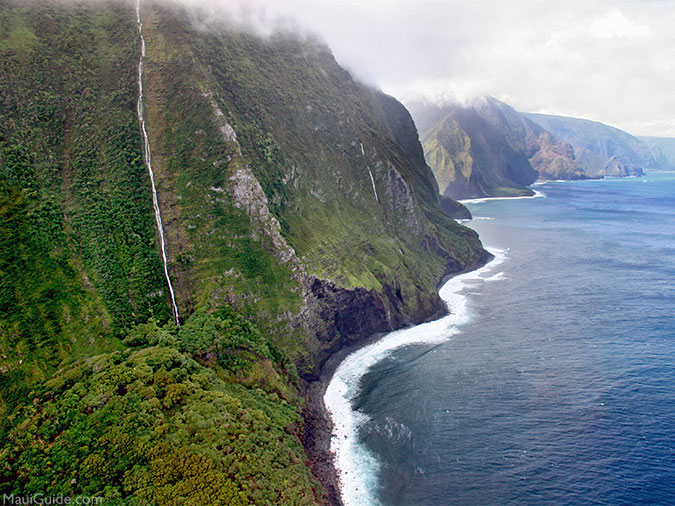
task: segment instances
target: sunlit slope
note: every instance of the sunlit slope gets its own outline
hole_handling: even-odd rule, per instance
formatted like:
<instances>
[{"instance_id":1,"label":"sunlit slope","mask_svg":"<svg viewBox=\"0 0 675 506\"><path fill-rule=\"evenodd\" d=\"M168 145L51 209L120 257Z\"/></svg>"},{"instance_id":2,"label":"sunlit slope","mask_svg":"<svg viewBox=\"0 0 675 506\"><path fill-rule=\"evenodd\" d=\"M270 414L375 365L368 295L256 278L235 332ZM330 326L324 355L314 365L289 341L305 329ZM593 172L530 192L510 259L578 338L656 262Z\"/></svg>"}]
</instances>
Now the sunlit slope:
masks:
<instances>
[{"instance_id":1,"label":"sunlit slope","mask_svg":"<svg viewBox=\"0 0 675 506\"><path fill-rule=\"evenodd\" d=\"M439 105L418 103L411 106L421 132L425 154L437 180L442 194L453 198L465 198L489 196L516 196L533 194L526 187L537 179L581 179L587 177L576 159L573 147L566 142L555 137L549 132L506 104L491 97L482 97L467 105Z\"/></svg>"}]
</instances>

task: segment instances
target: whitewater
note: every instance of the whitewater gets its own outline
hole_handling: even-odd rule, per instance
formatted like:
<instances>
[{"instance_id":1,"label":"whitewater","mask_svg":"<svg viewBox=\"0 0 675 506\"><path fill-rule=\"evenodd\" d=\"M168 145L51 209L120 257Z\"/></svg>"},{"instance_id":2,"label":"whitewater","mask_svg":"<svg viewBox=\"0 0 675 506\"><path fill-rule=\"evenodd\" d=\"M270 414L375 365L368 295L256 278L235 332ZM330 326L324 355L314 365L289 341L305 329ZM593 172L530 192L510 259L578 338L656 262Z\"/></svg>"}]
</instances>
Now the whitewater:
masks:
<instances>
[{"instance_id":1,"label":"whitewater","mask_svg":"<svg viewBox=\"0 0 675 506\"><path fill-rule=\"evenodd\" d=\"M325 392L324 403L334 426L331 441L331 451L334 455L342 499L346 506L364 506L378 503L375 491L379 466L374 456L360 443L358 431L368 420L367 415L352 409L353 402L359 391L360 381L370 368L401 347L416 344L439 344L453 338L471 318L469 294L478 292L482 283L504 279L502 272L495 272L507 257L508 249L486 248L495 258L480 269L453 277L446 282L439 291L439 295L446 304L449 314L437 320L390 333L374 343L360 349L347 356L336 370Z\"/></svg>"},{"instance_id":2,"label":"whitewater","mask_svg":"<svg viewBox=\"0 0 675 506\"><path fill-rule=\"evenodd\" d=\"M448 331L453 336L437 344L406 346L388 353L361 376L369 363L345 365L340 381L346 383L341 416L352 426L337 426L333 443L342 472L343 492L346 504L379 504L391 506L538 505L575 506L582 504L675 504L675 235L675 173L648 172L648 177L547 183L537 186L547 197L516 200L491 200L470 206L471 213L495 218L470 224L486 244L509 250L506 262L474 281L443 288L465 298L453 312L461 323L463 312L469 320ZM442 340L433 331L410 339ZM351 419L349 406L358 412Z\"/></svg>"},{"instance_id":3,"label":"whitewater","mask_svg":"<svg viewBox=\"0 0 675 506\"><path fill-rule=\"evenodd\" d=\"M547 197L543 192L534 190L534 195L527 196L493 197L485 197L470 199L465 199L459 200L460 203L465 204L480 204L489 201L509 200L508 201L527 199L543 198Z\"/></svg>"}]
</instances>

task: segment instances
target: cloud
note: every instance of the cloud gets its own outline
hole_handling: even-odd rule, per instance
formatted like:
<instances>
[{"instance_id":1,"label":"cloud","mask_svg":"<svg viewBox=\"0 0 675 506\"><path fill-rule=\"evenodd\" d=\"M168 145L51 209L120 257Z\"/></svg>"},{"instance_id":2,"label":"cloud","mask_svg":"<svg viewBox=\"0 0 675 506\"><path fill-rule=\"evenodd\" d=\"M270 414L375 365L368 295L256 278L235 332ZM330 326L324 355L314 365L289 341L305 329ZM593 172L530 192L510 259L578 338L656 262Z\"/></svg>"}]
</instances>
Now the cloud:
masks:
<instances>
[{"instance_id":1,"label":"cloud","mask_svg":"<svg viewBox=\"0 0 675 506\"><path fill-rule=\"evenodd\" d=\"M649 25L637 23L628 19L622 12L616 10L595 22L591 27L591 33L597 37L603 39L614 38L614 37L630 39L640 39L649 38L651 31Z\"/></svg>"},{"instance_id":2,"label":"cloud","mask_svg":"<svg viewBox=\"0 0 675 506\"><path fill-rule=\"evenodd\" d=\"M478 95L489 94L509 102L517 109L570 115L602 121L638 134L675 136L675 103L671 98L675 83L675 39L671 32L675 22L674 2L669 0L506 0L499 2L488 0L285 0L189 0L202 5L244 5L260 25L269 27L283 25L318 33L331 47L338 61L357 75L405 101L420 95L464 100Z\"/></svg>"}]
</instances>

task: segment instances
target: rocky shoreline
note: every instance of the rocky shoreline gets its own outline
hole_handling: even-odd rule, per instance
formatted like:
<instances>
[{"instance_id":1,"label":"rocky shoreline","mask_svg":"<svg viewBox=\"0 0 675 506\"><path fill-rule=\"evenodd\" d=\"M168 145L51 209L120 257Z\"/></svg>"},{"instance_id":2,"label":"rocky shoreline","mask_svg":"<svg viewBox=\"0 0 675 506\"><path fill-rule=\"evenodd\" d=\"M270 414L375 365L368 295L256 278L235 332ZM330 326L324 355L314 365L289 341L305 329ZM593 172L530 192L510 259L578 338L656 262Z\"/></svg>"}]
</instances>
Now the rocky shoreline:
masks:
<instances>
[{"instance_id":1,"label":"rocky shoreline","mask_svg":"<svg viewBox=\"0 0 675 506\"><path fill-rule=\"evenodd\" d=\"M313 475L317 478L323 488L325 505L330 506L343 506L339 486L339 481L337 471L334 465L334 456L330 448L333 426L323 400L326 389L340 363L351 353L380 339L385 333L378 333L358 342L344 347L330 357L324 364L318 379L307 384L304 413L305 427L302 441L308 456Z\"/></svg>"},{"instance_id":2,"label":"rocky shoreline","mask_svg":"<svg viewBox=\"0 0 675 506\"><path fill-rule=\"evenodd\" d=\"M341 497L337 470L334 464L334 455L330 450L333 427L332 422L324 403L324 397L327 387L340 363L349 355L357 350L377 341L390 331L373 334L354 343L342 347L328 358L322 365L318 379L305 383L304 429L302 435L302 442L307 453L310 467L314 476L320 483L323 488L323 499L326 506L344 506ZM438 283L438 290L452 277L481 268L494 258L491 254L486 251L484 256L473 265L461 271L445 274ZM444 303L438 309L414 325L436 320L449 313Z\"/></svg>"}]
</instances>

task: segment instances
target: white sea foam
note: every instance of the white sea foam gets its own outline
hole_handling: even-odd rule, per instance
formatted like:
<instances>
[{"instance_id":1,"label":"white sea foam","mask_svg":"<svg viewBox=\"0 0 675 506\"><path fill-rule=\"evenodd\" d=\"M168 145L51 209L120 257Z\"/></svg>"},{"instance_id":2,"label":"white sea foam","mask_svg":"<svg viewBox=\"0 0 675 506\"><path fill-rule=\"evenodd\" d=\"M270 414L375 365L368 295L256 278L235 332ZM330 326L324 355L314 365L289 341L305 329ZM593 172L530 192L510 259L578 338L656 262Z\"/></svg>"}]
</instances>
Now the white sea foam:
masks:
<instances>
[{"instance_id":1,"label":"white sea foam","mask_svg":"<svg viewBox=\"0 0 675 506\"><path fill-rule=\"evenodd\" d=\"M467 199L459 200L460 203L465 204L478 204L483 203L488 201L501 200L512 200L527 199L540 198L544 198L547 196L542 192L534 189L534 195L530 196L503 197L487 197L471 199Z\"/></svg>"},{"instance_id":2,"label":"white sea foam","mask_svg":"<svg viewBox=\"0 0 675 506\"><path fill-rule=\"evenodd\" d=\"M485 216L474 216L473 219L476 220L494 220L494 218L493 217Z\"/></svg>"},{"instance_id":3,"label":"white sea foam","mask_svg":"<svg viewBox=\"0 0 675 506\"><path fill-rule=\"evenodd\" d=\"M495 281L506 279L505 277L505 273L503 272L499 272L491 276L484 278L485 283L486 282Z\"/></svg>"},{"instance_id":4,"label":"white sea foam","mask_svg":"<svg viewBox=\"0 0 675 506\"><path fill-rule=\"evenodd\" d=\"M494 277L504 273L485 278L506 259L508 250L488 248L495 258L481 269L453 277L438 291L451 313L438 320L390 333L379 340L350 354L337 368L324 394L324 402L333 423L331 446L339 476L342 499L346 506L361 506L377 504L375 490L379 464L375 457L359 442L358 430L368 419L367 414L352 410L352 403L359 390L360 380L369 369L400 347L415 344L434 344L444 342L459 332L459 327L471 320L467 305L469 289L474 292L484 281L502 279Z\"/></svg>"}]
</instances>

